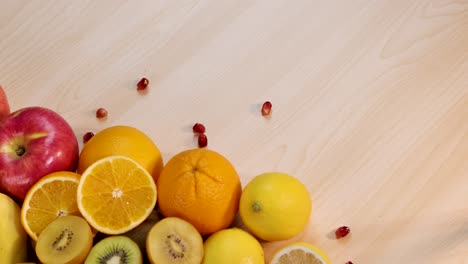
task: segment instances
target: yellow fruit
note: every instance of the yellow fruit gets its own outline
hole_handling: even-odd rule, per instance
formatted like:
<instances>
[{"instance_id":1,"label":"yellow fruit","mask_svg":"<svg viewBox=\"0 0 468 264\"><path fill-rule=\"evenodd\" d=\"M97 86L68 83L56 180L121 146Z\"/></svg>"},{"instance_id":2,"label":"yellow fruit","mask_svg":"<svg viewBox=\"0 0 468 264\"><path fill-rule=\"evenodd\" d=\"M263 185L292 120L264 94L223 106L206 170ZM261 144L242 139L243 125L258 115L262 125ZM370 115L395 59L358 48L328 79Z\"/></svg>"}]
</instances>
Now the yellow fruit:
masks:
<instances>
[{"instance_id":1,"label":"yellow fruit","mask_svg":"<svg viewBox=\"0 0 468 264\"><path fill-rule=\"evenodd\" d=\"M178 217L165 217L151 228L147 236L146 244L148 260L153 264L173 264L177 263L194 264L200 264L203 257L203 239L201 235L192 224Z\"/></svg>"},{"instance_id":2,"label":"yellow fruit","mask_svg":"<svg viewBox=\"0 0 468 264\"><path fill-rule=\"evenodd\" d=\"M256 236L267 241L274 241L290 239L301 232L307 226L312 209L312 204L310 195L307 189L299 180L294 177L284 173L274 172L268 172L257 176L246 185L241 196L240 203L240 217L247 228Z\"/></svg>"},{"instance_id":3,"label":"yellow fruit","mask_svg":"<svg viewBox=\"0 0 468 264\"><path fill-rule=\"evenodd\" d=\"M239 228L228 228L217 232L209 236L207 240L204 243L204 256L202 264L217 264L221 263L226 264L237 264L241 263L256 264L265 264L263 249L259 242L251 235L245 231Z\"/></svg>"},{"instance_id":4,"label":"yellow fruit","mask_svg":"<svg viewBox=\"0 0 468 264\"><path fill-rule=\"evenodd\" d=\"M318 264L330 264L330 260L323 251L316 247L310 244L303 242L296 242L282 248L275 253L269 264L295 264L299 263Z\"/></svg>"},{"instance_id":5,"label":"yellow fruit","mask_svg":"<svg viewBox=\"0 0 468 264\"><path fill-rule=\"evenodd\" d=\"M46 226L59 217L67 215L80 215L77 205L76 198L76 192L80 177L80 175L72 172L64 171L60 171L49 174L37 181L28 191L22 205L21 212L21 223L25 230L33 240L37 240L40 233Z\"/></svg>"},{"instance_id":6,"label":"yellow fruit","mask_svg":"<svg viewBox=\"0 0 468 264\"><path fill-rule=\"evenodd\" d=\"M92 227L101 232L107 234L121 234L132 229L144 221L151 213L155 207L157 193L156 186L152 177L143 167L133 160L124 156L110 156L97 161L85 170L81 176L79 184L77 188L77 200L79 211Z\"/></svg>"},{"instance_id":7,"label":"yellow fruit","mask_svg":"<svg viewBox=\"0 0 468 264\"><path fill-rule=\"evenodd\" d=\"M81 264L83 263L92 247L93 242L93 238L91 229L87 222L81 217L70 215L58 218L53 221L42 231L37 240L37 244L35 250L37 256L41 263L48 264Z\"/></svg>"},{"instance_id":8,"label":"yellow fruit","mask_svg":"<svg viewBox=\"0 0 468 264\"><path fill-rule=\"evenodd\" d=\"M2 237L0 240L0 257L1 263L10 263L27 262L27 235L20 223L20 209L13 199L2 193L0 193L0 233Z\"/></svg>"},{"instance_id":9,"label":"yellow fruit","mask_svg":"<svg viewBox=\"0 0 468 264\"><path fill-rule=\"evenodd\" d=\"M80 154L77 172L81 174L92 164L98 160L105 157L117 155L122 155L130 158L137 162L151 174L156 183L163 166L163 162L161 154L158 148L152 140L143 132L133 127L127 126L111 126L95 134L84 146Z\"/></svg>"}]
</instances>

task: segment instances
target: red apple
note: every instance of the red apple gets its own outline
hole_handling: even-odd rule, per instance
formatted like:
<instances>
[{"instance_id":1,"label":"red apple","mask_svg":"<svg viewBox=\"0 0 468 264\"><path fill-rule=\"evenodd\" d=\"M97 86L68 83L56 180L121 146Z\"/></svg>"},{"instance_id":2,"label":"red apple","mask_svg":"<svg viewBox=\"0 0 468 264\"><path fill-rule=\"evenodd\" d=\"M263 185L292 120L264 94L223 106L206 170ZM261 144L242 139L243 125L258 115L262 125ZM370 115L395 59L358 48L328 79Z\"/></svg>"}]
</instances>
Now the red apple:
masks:
<instances>
[{"instance_id":1,"label":"red apple","mask_svg":"<svg viewBox=\"0 0 468 264\"><path fill-rule=\"evenodd\" d=\"M0 87L0 121L6 118L10 113L10 109L9 104L7 100L6 94L3 89L1 85Z\"/></svg>"},{"instance_id":2,"label":"red apple","mask_svg":"<svg viewBox=\"0 0 468 264\"><path fill-rule=\"evenodd\" d=\"M0 122L0 192L5 193L19 202L23 201L27 192L34 183L47 174L57 171L76 171L77 164L79 153L78 141L72 129L65 119L52 110L41 107L26 107L10 114L7 118Z\"/></svg>"}]
</instances>

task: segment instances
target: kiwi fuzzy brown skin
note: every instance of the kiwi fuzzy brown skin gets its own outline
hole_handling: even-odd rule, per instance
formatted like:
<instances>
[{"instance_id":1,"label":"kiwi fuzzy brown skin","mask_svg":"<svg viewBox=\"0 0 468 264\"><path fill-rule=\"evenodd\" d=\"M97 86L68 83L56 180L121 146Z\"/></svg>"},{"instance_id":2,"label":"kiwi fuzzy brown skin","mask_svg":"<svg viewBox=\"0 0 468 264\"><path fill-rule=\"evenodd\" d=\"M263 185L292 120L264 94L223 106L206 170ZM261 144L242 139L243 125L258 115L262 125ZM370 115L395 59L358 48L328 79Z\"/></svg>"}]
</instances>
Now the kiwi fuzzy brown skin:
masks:
<instances>
[{"instance_id":1,"label":"kiwi fuzzy brown skin","mask_svg":"<svg viewBox=\"0 0 468 264\"><path fill-rule=\"evenodd\" d=\"M155 209L149 216L146 220L139 225L133 229L123 234L121 234L130 238L135 242L137 243L140 248L140 249L145 256L146 254L146 239L148 234L150 230L161 218L158 212Z\"/></svg>"},{"instance_id":2,"label":"kiwi fuzzy brown skin","mask_svg":"<svg viewBox=\"0 0 468 264\"><path fill-rule=\"evenodd\" d=\"M27 260L30 261L25 263L40 263L40 262L35 252L35 247L36 241L35 241L30 237L28 236L27 251L28 255Z\"/></svg>"}]
</instances>

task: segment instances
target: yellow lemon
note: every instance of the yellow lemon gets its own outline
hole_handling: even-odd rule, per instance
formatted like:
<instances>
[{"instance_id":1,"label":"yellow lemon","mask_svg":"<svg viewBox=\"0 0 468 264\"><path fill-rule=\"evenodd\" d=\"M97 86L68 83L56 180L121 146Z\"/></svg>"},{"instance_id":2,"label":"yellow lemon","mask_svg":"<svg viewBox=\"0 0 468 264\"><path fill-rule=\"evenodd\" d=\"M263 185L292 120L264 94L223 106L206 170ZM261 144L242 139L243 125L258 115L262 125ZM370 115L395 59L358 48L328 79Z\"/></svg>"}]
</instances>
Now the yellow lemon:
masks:
<instances>
[{"instance_id":1,"label":"yellow lemon","mask_svg":"<svg viewBox=\"0 0 468 264\"><path fill-rule=\"evenodd\" d=\"M296 178L288 174L277 172L268 172L257 176L246 185L241 195L240 204L240 215L243 222L248 229L257 237L267 241L274 241L290 239L300 233L306 226L309 220L312 209L312 202L307 188Z\"/></svg>"},{"instance_id":2,"label":"yellow lemon","mask_svg":"<svg viewBox=\"0 0 468 264\"><path fill-rule=\"evenodd\" d=\"M134 127L121 125L116 125L104 129L95 134L89 141L85 143L80 154L77 172L81 174L96 161L103 158L116 155L122 155L131 158L148 171L156 183L163 166L163 160L160 151L154 142L146 134Z\"/></svg>"},{"instance_id":3,"label":"yellow lemon","mask_svg":"<svg viewBox=\"0 0 468 264\"><path fill-rule=\"evenodd\" d=\"M318 264L329 264L331 263L328 257L324 252L315 246L304 242L295 242L284 247L277 251L270 262L270 264L295 264L299 263Z\"/></svg>"},{"instance_id":4,"label":"yellow lemon","mask_svg":"<svg viewBox=\"0 0 468 264\"><path fill-rule=\"evenodd\" d=\"M208 238L204 243L204 255L202 264L237 264L241 263L256 264L265 264L263 249L259 242L251 235L245 231L239 228L228 228L214 233L208 237Z\"/></svg>"}]
</instances>

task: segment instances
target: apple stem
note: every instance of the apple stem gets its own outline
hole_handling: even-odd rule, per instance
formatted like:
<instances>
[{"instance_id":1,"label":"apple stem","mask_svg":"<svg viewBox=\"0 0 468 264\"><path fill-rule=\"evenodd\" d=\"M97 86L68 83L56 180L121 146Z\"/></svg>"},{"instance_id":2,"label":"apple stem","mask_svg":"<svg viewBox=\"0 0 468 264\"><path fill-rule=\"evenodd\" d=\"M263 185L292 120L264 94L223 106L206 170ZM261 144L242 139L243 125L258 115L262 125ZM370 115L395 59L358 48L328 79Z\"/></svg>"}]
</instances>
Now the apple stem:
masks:
<instances>
[{"instance_id":1,"label":"apple stem","mask_svg":"<svg viewBox=\"0 0 468 264\"><path fill-rule=\"evenodd\" d=\"M20 156L25 155L23 154L27 151L26 150L24 146L17 146L17 149L16 147L15 151L18 156Z\"/></svg>"}]
</instances>

